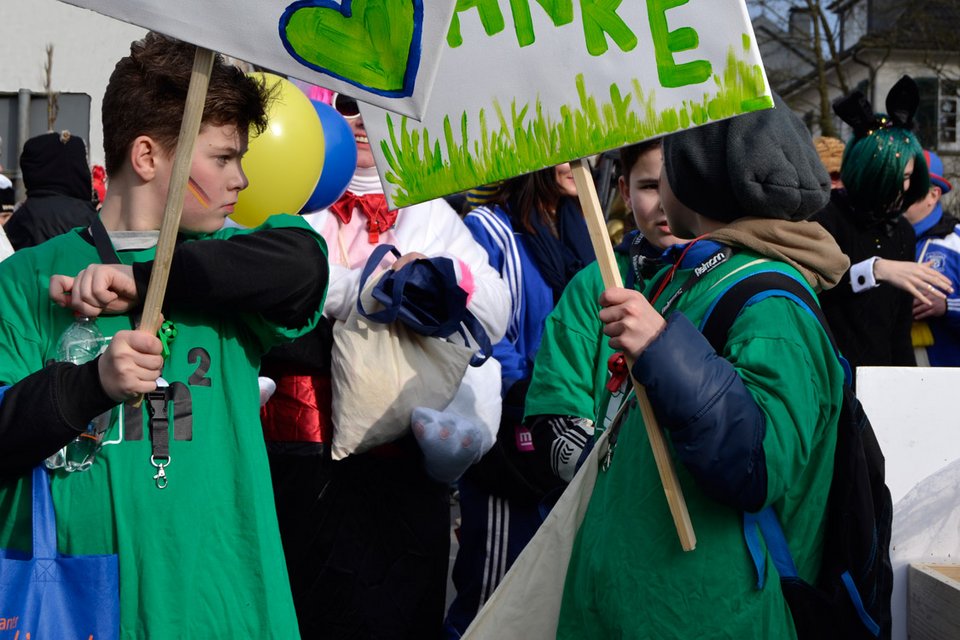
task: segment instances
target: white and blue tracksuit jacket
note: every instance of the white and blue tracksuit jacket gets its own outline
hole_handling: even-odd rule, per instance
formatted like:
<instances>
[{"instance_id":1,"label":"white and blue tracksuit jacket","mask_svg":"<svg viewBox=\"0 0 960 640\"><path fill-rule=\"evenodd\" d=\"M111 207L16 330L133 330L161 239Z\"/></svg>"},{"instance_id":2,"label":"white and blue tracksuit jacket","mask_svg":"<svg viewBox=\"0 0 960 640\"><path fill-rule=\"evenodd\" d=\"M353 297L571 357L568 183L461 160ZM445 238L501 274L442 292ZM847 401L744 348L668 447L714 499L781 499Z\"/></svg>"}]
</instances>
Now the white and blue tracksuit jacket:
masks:
<instances>
[{"instance_id":1,"label":"white and blue tracksuit jacket","mask_svg":"<svg viewBox=\"0 0 960 640\"><path fill-rule=\"evenodd\" d=\"M960 224L956 224L956 220L944 217L942 208L940 204L924 219L913 225L917 238L916 256L918 261L931 262L934 269L949 278L955 291L947 297L947 310L944 316L927 320L934 338L934 344L926 349L931 366L960 366Z\"/></svg>"}]
</instances>

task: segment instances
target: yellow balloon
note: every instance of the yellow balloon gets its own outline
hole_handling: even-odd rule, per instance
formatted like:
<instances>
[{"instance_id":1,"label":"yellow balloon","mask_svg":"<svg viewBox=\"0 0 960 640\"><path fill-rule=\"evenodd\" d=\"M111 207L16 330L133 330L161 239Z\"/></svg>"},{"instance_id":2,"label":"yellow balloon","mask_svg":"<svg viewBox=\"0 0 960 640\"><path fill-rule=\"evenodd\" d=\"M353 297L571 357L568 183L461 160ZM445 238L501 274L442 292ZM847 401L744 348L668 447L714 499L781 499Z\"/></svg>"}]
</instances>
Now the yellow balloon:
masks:
<instances>
[{"instance_id":1,"label":"yellow balloon","mask_svg":"<svg viewBox=\"0 0 960 640\"><path fill-rule=\"evenodd\" d=\"M290 81L270 73L253 73L252 76L260 77L270 90L279 85L268 108L268 126L262 133L251 139L242 165L250 184L240 195L231 218L236 222L247 227L256 227L271 215L282 213L297 214L312 194L322 173L324 157L324 139L322 126L313 105L305 94Z\"/></svg>"}]
</instances>

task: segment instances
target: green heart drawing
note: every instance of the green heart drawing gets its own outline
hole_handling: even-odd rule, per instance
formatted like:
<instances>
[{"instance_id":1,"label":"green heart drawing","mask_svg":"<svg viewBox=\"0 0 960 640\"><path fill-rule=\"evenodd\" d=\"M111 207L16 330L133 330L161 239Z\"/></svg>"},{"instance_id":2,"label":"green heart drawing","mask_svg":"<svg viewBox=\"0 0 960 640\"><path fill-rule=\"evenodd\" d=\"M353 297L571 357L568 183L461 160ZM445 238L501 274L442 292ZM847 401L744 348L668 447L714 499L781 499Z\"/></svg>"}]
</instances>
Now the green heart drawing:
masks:
<instances>
[{"instance_id":1,"label":"green heart drawing","mask_svg":"<svg viewBox=\"0 0 960 640\"><path fill-rule=\"evenodd\" d=\"M339 5L327 0L300 0L288 6L281 17L279 27L281 41L290 55L303 65L377 94L393 98L412 95L420 59L423 12L422 0L345 0Z\"/></svg>"}]
</instances>

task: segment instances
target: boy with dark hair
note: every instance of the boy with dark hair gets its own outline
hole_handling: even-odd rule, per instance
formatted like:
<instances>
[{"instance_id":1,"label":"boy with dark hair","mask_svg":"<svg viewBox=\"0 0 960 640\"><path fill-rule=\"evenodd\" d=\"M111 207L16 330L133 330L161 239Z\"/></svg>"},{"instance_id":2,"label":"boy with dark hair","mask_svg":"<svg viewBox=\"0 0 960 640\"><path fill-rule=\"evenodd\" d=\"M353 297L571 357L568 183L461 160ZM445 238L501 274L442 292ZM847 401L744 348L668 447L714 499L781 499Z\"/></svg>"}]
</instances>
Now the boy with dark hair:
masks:
<instances>
[{"instance_id":1,"label":"boy with dark hair","mask_svg":"<svg viewBox=\"0 0 960 640\"><path fill-rule=\"evenodd\" d=\"M553 312L546 319L542 341L536 357L525 421L531 430L536 449L535 464L543 476L570 482L592 440L595 422L605 428L630 384L623 359L615 357L614 350L607 345L597 325L591 333L584 333L580 323L585 313L598 314L599 307L596 301L603 290L597 265L590 265L573 278ZM619 193L636 226L615 248L615 255L627 287L642 290L646 282L662 268L665 249L685 241L673 234L661 205L659 182L663 159L660 138L622 147L619 151L621 172L617 182ZM569 373L561 379L553 375L559 368ZM602 413L608 406L613 411L608 417Z\"/></svg>"},{"instance_id":2,"label":"boy with dark hair","mask_svg":"<svg viewBox=\"0 0 960 640\"><path fill-rule=\"evenodd\" d=\"M635 223L638 233L627 236L622 246L616 247L620 253L629 253L634 277L641 283L656 272L663 265L660 261L663 251L675 244L679 244L684 241L673 234L661 205L659 193L659 177L662 166L661 139L656 139L622 147L620 151L622 174L618 179L618 190Z\"/></svg>"},{"instance_id":3,"label":"boy with dark hair","mask_svg":"<svg viewBox=\"0 0 960 640\"><path fill-rule=\"evenodd\" d=\"M829 181L803 125L779 98L775 109L741 116L665 137L659 195L673 234L695 240L667 251L668 265L645 285L645 296L634 289L609 289L597 300L590 295L603 289L598 269L585 270L579 296L564 302L565 333L551 341L554 351L538 355L528 414L555 412L584 395L568 372L571 365L595 351L601 332L610 338L604 355L619 350L634 360L633 375L644 386L661 426L669 433L683 492L698 539L696 551L681 550L639 412L633 403L628 407L607 470L600 472L568 566L557 638L683 638L698 637L793 638L793 624L776 579L767 579L763 589L757 589L757 568L744 541L743 513L773 504L785 531L801 577L813 582L820 563L826 495L829 490L844 372L819 321L790 298L768 297L747 305L734 323L722 353L717 353L696 329L714 302L737 280L764 269L782 272L814 289L833 286L849 264L820 226L801 222L822 207L829 197ZM595 394L599 396L606 375L598 376ZM591 356L606 374L606 359ZM759 569L774 570L763 555ZM562 335L582 336L567 344Z\"/></svg>"},{"instance_id":4,"label":"boy with dark hair","mask_svg":"<svg viewBox=\"0 0 960 640\"><path fill-rule=\"evenodd\" d=\"M261 354L271 346L309 331L318 320L328 281L324 242L297 216L275 216L255 230L220 229L248 180L240 167L250 128L260 132L265 127L268 96L262 86L218 57L214 64L183 209L180 241L173 255L164 314L178 329L165 360L159 338L134 329L149 277L171 173L182 112L196 48L152 33L131 47L131 55L119 62L105 93L103 121L111 183L99 220L17 254L0 265L0 385L9 385L0 405L0 431L5 443L0 458L0 522L0 548L30 549L30 484L25 474L75 438L97 415L112 412L93 466L84 471L54 470L51 479L61 554L118 554L120 575L121 637L298 637L298 631L285 568L258 415L257 370ZM85 364L54 362L56 342L75 313L93 317L110 343L100 357ZM140 394L147 394L142 406L133 403Z\"/></svg>"},{"instance_id":5,"label":"boy with dark hair","mask_svg":"<svg viewBox=\"0 0 960 640\"><path fill-rule=\"evenodd\" d=\"M152 33L131 45L131 55L120 60L115 67L103 99L102 120L104 135L105 169L112 181L126 164L131 143L146 132L164 149L171 152L176 148L187 90L192 72L193 47L185 45L170 46L171 39ZM204 123L217 126L231 124L244 133L252 128L255 134L261 133L267 125L265 87L232 65L215 65L205 97Z\"/></svg>"}]
</instances>

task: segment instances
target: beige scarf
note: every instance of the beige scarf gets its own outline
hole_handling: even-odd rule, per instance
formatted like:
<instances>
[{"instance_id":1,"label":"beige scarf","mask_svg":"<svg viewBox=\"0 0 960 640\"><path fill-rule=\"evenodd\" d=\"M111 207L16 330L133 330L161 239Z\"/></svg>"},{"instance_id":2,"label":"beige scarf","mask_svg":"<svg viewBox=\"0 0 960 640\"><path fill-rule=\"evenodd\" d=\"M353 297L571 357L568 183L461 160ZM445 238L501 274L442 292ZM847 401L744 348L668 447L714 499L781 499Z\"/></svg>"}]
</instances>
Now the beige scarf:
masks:
<instances>
[{"instance_id":1,"label":"beige scarf","mask_svg":"<svg viewBox=\"0 0 960 640\"><path fill-rule=\"evenodd\" d=\"M774 219L745 217L736 220L709 235L712 240L725 244L747 248L767 257L785 262L797 269L816 292L829 289L835 286L850 266L850 260L840 249L833 237L818 223L807 221L796 222Z\"/></svg>"}]
</instances>

